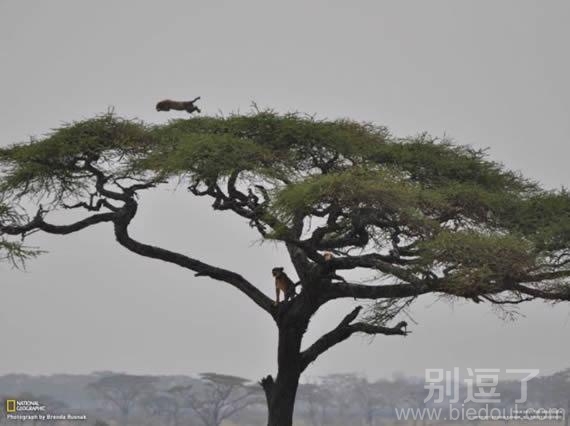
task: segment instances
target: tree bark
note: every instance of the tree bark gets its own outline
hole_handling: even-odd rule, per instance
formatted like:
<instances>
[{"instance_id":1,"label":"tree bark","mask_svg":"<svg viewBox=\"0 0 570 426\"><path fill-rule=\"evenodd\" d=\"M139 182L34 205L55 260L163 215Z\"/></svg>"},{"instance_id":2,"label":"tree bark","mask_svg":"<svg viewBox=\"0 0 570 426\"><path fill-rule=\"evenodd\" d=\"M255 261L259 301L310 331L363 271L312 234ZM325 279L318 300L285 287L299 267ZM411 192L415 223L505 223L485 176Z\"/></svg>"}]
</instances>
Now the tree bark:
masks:
<instances>
[{"instance_id":1,"label":"tree bark","mask_svg":"<svg viewBox=\"0 0 570 426\"><path fill-rule=\"evenodd\" d=\"M279 326L278 359L278 371L275 382L270 375L261 381L266 394L268 407L268 426L292 426L293 422L294 407L300 376L302 372L300 351L302 338L305 331L305 326L287 321L283 321Z\"/></svg>"},{"instance_id":2,"label":"tree bark","mask_svg":"<svg viewBox=\"0 0 570 426\"><path fill-rule=\"evenodd\" d=\"M127 407L123 407L120 409L121 413L121 424L125 426L128 426L129 420L129 408Z\"/></svg>"},{"instance_id":3,"label":"tree bark","mask_svg":"<svg viewBox=\"0 0 570 426\"><path fill-rule=\"evenodd\" d=\"M292 426L296 394L298 386L300 374L291 369L287 369L288 371L281 370L273 386L272 397L268 409L268 426Z\"/></svg>"}]
</instances>

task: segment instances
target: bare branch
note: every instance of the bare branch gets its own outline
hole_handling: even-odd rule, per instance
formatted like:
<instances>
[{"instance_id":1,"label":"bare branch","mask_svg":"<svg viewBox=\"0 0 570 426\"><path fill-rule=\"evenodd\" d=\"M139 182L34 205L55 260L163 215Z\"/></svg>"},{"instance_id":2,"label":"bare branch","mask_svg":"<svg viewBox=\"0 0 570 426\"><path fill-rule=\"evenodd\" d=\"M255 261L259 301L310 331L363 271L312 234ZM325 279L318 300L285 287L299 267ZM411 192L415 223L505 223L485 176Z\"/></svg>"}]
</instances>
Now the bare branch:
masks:
<instances>
[{"instance_id":1,"label":"bare branch","mask_svg":"<svg viewBox=\"0 0 570 426\"><path fill-rule=\"evenodd\" d=\"M124 192L118 192L107 189L105 185L108 181L110 177L105 175L102 171L98 169L89 162L85 162L87 163L83 166L83 169L89 172L96 178L95 187L98 193L105 197L115 200L122 201L128 201L130 196Z\"/></svg>"},{"instance_id":2,"label":"bare branch","mask_svg":"<svg viewBox=\"0 0 570 426\"><path fill-rule=\"evenodd\" d=\"M540 298L548 300L563 301L570 301L570 285L567 285L561 289L560 287L555 290L547 290L539 289L518 284L514 284L513 289L521 293L526 294L535 298Z\"/></svg>"},{"instance_id":3,"label":"bare branch","mask_svg":"<svg viewBox=\"0 0 570 426\"><path fill-rule=\"evenodd\" d=\"M63 204L62 205L64 209L75 209L82 208L88 211L100 211L104 207L110 210L115 212L119 210L120 208L111 204L107 199L103 198L98 199L94 204L95 197L97 197L97 194L90 194L89 202L79 202L73 205Z\"/></svg>"},{"instance_id":4,"label":"bare branch","mask_svg":"<svg viewBox=\"0 0 570 426\"><path fill-rule=\"evenodd\" d=\"M239 274L231 271L213 266L187 256L158 247L139 242L130 237L128 230L128 226L135 214L137 206L135 200L130 200L125 207L126 214L121 219L114 222L115 226L115 235L118 242L127 249L133 252L143 256L160 260L178 265L182 267L196 272L196 276L207 276L219 281L226 282L239 290L246 295L260 307L273 316L273 304L271 299Z\"/></svg>"},{"instance_id":5,"label":"bare branch","mask_svg":"<svg viewBox=\"0 0 570 426\"><path fill-rule=\"evenodd\" d=\"M407 298L422 295L434 290L425 283L419 283L416 285L408 284L372 285L368 285L344 282L338 282L331 286L328 291L327 300L331 300L341 298L368 299L372 300L386 298Z\"/></svg>"},{"instance_id":6,"label":"bare branch","mask_svg":"<svg viewBox=\"0 0 570 426\"><path fill-rule=\"evenodd\" d=\"M368 268L372 268L384 273L389 274L405 282L420 285L424 282L413 273L406 269L395 265L399 261L395 256L385 256L375 253L358 256L353 256L339 257L335 258L330 261L330 268L337 270L345 270L354 269L359 267Z\"/></svg>"},{"instance_id":7,"label":"bare branch","mask_svg":"<svg viewBox=\"0 0 570 426\"><path fill-rule=\"evenodd\" d=\"M558 271L545 272L527 276L522 278L517 281L527 283L539 282L557 279L563 278L570 277L570 270L556 270Z\"/></svg>"},{"instance_id":8,"label":"bare branch","mask_svg":"<svg viewBox=\"0 0 570 426\"><path fill-rule=\"evenodd\" d=\"M519 295L514 298L508 298L500 299L495 296L487 295L481 295L480 297L496 305L515 305L523 303L534 299L534 297L524 297L521 295Z\"/></svg>"},{"instance_id":9,"label":"bare branch","mask_svg":"<svg viewBox=\"0 0 570 426\"><path fill-rule=\"evenodd\" d=\"M351 324L359 314L363 306L358 306L344 318L336 328L321 337L308 348L301 353L301 370L304 371L310 363L314 361L322 354L337 344L347 339L355 333L359 332L374 335L378 334L391 335L402 335L404 336L408 333L405 328L407 324L403 321L394 327L385 327L359 322Z\"/></svg>"},{"instance_id":10,"label":"bare branch","mask_svg":"<svg viewBox=\"0 0 570 426\"><path fill-rule=\"evenodd\" d=\"M5 225L0 223L0 234L15 235L20 235L24 236L30 232L38 229L51 234L63 235L73 233L94 225L105 222L112 222L116 217L116 213L106 213L96 214L71 224L65 225L55 225L48 223L43 220L43 215L46 213L41 206L33 220L24 225Z\"/></svg>"}]
</instances>

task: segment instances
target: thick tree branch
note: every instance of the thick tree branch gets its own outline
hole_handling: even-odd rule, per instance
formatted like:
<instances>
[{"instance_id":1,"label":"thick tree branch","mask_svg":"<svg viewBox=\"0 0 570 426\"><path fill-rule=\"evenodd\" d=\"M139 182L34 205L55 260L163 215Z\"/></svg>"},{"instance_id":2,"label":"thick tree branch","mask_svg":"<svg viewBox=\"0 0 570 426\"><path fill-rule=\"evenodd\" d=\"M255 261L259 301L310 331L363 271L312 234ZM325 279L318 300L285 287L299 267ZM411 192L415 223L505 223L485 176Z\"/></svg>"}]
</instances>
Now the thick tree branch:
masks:
<instances>
[{"instance_id":1,"label":"thick tree branch","mask_svg":"<svg viewBox=\"0 0 570 426\"><path fill-rule=\"evenodd\" d=\"M272 394L275 383L273 378L270 374L260 380L259 383L263 389L265 394L268 406L271 402Z\"/></svg>"},{"instance_id":2,"label":"thick tree branch","mask_svg":"<svg viewBox=\"0 0 570 426\"><path fill-rule=\"evenodd\" d=\"M82 208L88 211L100 211L104 207L110 210L115 212L119 210L120 208L111 204L107 199L103 198L99 198L96 202L94 201L97 196L96 192L95 194L90 194L89 202L79 202L73 205L63 204L62 205L64 209L75 209Z\"/></svg>"},{"instance_id":3,"label":"thick tree branch","mask_svg":"<svg viewBox=\"0 0 570 426\"><path fill-rule=\"evenodd\" d=\"M564 278L570 277L570 270L556 270L558 271L544 272L526 276L517 281L527 283L539 282Z\"/></svg>"},{"instance_id":4,"label":"thick tree branch","mask_svg":"<svg viewBox=\"0 0 570 426\"><path fill-rule=\"evenodd\" d=\"M424 282L413 273L403 267L395 266L397 260L392 256L385 256L374 253L357 256L353 256L339 257L335 258L330 261L330 267L335 270L345 270L354 269L359 267L375 269L383 273L391 275L405 282L417 285L420 285Z\"/></svg>"},{"instance_id":5,"label":"thick tree branch","mask_svg":"<svg viewBox=\"0 0 570 426\"><path fill-rule=\"evenodd\" d=\"M435 290L423 282L416 285L410 284L372 285L367 285L344 282L338 282L328 288L327 300L331 300L341 298L368 299L372 300L390 298L403 298L417 296L434 291Z\"/></svg>"},{"instance_id":6,"label":"thick tree branch","mask_svg":"<svg viewBox=\"0 0 570 426\"><path fill-rule=\"evenodd\" d=\"M126 214L119 220L115 220L115 235L118 242L127 249L133 252L143 256L160 260L178 265L182 267L196 272L196 276L207 276L219 281L226 282L239 290L246 295L260 307L273 316L273 303L265 294L240 275L231 271L216 267L210 265L187 256L161 248L139 242L130 237L128 230L128 225L136 213L136 203L132 199L126 206Z\"/></svg>"},{"instance_id":7,"label":"thick tree branch","mask_svg":"<svg viewBox=\"0 0 570 426\"><path fill-rule=\"evenodd\" d=\"M62 235L73 233L81 230L96 224L113 221L116 217L116 213L106 213L96 214L71 224L65 225L55 225L48 223L43 220L43 214L46 212L40 208L32 221L22 225L5 225L0 223L0 234L15 235L21 235L25 236L28 233L35 230L41 230L47 233Z\"/></svg>"},{"instance_id":8,"label":"thick tree branch","mask_svg":"<svg viewBox=\"0 0 570 426\"><path fill-rule=\"evenodd\" d=\"M105 189L105 185L111 177L105 175L105 173L98 169L89 162L85 162L87 163L82 168L92 174L95 178L95 188L100 195L108 198L114 200L126 202L130 199L131 194L126 193L125 191L121 192L113 191L106 188Z\"/></svg>"},{"instance_id":9,"label":"thick tree branch","mask_svg":"<svg viewBox=\"0 0 570 426\"><path fill-rule=\"evenodd\" d=\"M370 240L370 236L364 227L358 227L353 229L348 232L343 236L335 239L323 239L316 243L316 248L320 250L328 250L344 248L351 247L360 247L362 248L366 246Z\"/></svg>"},{"instance_id":10,"label":"thick tree branch","mask_svg":"<svg viewBox=\"0 0 570 426\"><path fill-rule=\"evenodd\" d=\"M570 284L563 287L563 289L558 288L555 290L547 290L539 289L518 284L514 284L512 289L524 294L531 296L534 298L541 298L546 300L565 301L570 301Z\"/></svg>"},{"instance_id":11,"label":"thick tree branch","mask_svg":"<svg viewBox=\"0 0 570 426\"><path fill-rule=\"evenodd\" d=\"M188 187L191 193L197 196L211 196L214 200L212 207L216 210L230 210L242 217L248 219L251 227L256 228L261 235L265 237L267 234L267 226L274 228L281 223L277 219L268 213L267 208L269 200L269 196L267 190L261 185L253 185L261 193L264 200L260 202L259 197L253 192L252 188L248 188L248 195L238 190L237 183L240 171L234 171L228 179L227 186L227 196L216 182L200 181L195 182ZM205 189L201 189L202 184L205 185Z\"/></svg>"},{"instance_id":12,"label":"thick tree branch","mask_svg":"<svg viewBox=\"0 0 570 426\"><path fill-rule=\"evenodd\" d=\"M297 273L298 277L302 280L307 279L307 275L310 270L310 263L305 252L300 248L294 244L286 243L286 247L292 263Z\"/></svg>"},{"instance_id":13,"label":"thick tree branch","mask_svg":"<svg viewBox=\"0 0 570 426\"><path fill-rule=\"evenodd\" d=\"M131 251L141 255L173 263L196 272L196 276L208 276L214 279L228 283L241 291L245 294L264 310L273 316L274 308L271 299L240 275L234 272L212 266L181 254L157 247L141 243L131 238L128 232L128 225L136 213L137 204L134 199L135 191L153 186L152 182L144 184L137 184L131 187L121 188L121 192L112 191L105 188L105 184L110 178L89 163L84 168L95 176L97 192L104 197L123 202L122 208L113 206L114 212L96 214L69 225L54 225L43 221L44 210L40 207L35 217L29 222L25 224L0 224L0 234L15 235L24 235L35 230L40 230L48 233L63 235L79 231L95 224L106 222L113 222L116 236L119 243ZM89 203L78 203L67 208L79 208L96 209L106 205L104 203L92 205L91 199Z\"/></svg>"},{"instance_id":14,"label":"thick tree branch","mask_svg":"<svg viewBox=\"0 0 570 426\"><path fill-rule=\"evenodd\" d=\"M304 351L301 354L301 368L303 372L313 360L314 361L322 354L337 344L347 339L355 333L359 332L374 335L378 334L391 335L406 335L405 323L403 322L394 327L388 327L378 326L361 322L350 324L356 319L363 306L358 306L342 320L338 326L330 332L325 334Z\"/></svg>"},{"instance_id":15,"label":"thick tree branch","mask_svg":"<svg viewBox=\"0 0 570 426\"><path fill-rule=\"evenodd\" d=\"M533 297L524 297L521 295L516 296L513 298L497 298L494 294L493 296L487 295L480 295L481 298L490 302L496 305L515 305L530 301L534 299Z\"/></svg>"}]
</instances>

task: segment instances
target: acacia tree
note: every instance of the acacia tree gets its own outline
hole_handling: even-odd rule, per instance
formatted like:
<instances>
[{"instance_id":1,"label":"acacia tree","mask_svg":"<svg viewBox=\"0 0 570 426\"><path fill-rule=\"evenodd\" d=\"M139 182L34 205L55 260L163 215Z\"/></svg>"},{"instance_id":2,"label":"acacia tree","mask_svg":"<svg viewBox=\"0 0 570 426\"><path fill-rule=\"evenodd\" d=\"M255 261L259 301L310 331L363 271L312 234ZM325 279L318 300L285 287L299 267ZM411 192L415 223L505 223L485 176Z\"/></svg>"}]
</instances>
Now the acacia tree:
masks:
<instances>
[{"instance_id":1,"label":"acacia tree","mask_svg":"<svg viewBox=\"0 0 570 426\"><path fill-rule=\"evenodd\" d=\"M205 426L220 426L224 420L228 419L246 408L263 401L259 399L261 389L257 386L248 385L249 380L244 378L228 375L213 373L203 373L199 375L203 381L203 385L198 388L192 385L182 386L175 386L167 391L174 396L180 401L190 407L203 424Z\"/></svg>"},{"instance_id":2,"label":"acacia tree","mask_svg":"<svg viewBox=\"0 0 570 426\"><path fill-rule=\"evenodd\" d=\"M327 413L327 408L331 406L333 401L333 392L324 385L315 383L306 383L299 386L297 400L305 403L307 410L307 415L309 423L313 426L323 426L331 423L328 418ZM347 395L342 396L346 399Z\"/></svg>"},{"instance_id":3,"label":"acacia tree","mask_svg":"<svg viewBox=\"0 0 570 426\"><path fill-rule=\"evenodd\" d=\"M168 426L179 426L180 405L176 398L166 392L161 391L149 394L140 400L140 405L149 417L156 419L161 425Z\"/></svg>"},{"instance_id":4,"label":"acacia tree","mask_svg":"<svg viewBox=\"0 0 570 426\"><path fill-rule=\"evenodd\" d=\"M534 400L539 403L541 409L551 410L550 413L552 416L557 415L563 415L564 426L569 426L570 422L569 416L570 410L570 369L566 369L552 375L538 378L531 388L531 395Z\"/></svg>"},{"instance_id":5,"label":"acacia tree","mask_svg":"<svg viewBox=\"0 0 570 426\"><path fill-rule=\"evenodd\" d=\"M129 417L138 400L154 392L154 384L157 379L149 376L140 376L124 374L115 374L102 377L96 381L89 384L87 388L95 392L99 397L119 410L121 417L121 424L128 425L129 421Z\"/></svg>"},{"instance_id":6,"label":"acacia tree","mask_svg":"<svg viewBox=\"0 0 570 426\"><path fill-rule=\"evenodd\" d=\"M406 328L388 325L400 311L421 295L436 294L505 306L533 299L570 300L570 195L564 191L545 191L537 184L488 160L483 152L422 136L404 139L395 138L383 127L348 120L322 121L296 114L279 115L271 111L256 111L249 115L191 118L153 127L109 114L63 126L43 138L0 150L2 200L13 209L28 198L40 206L26 221L20 215L1 219L0 232L5 236L25 237L35 231L67 235L101 223L112 223L117 242L136 254L168 262L235 287L275 322L278 335L276 378L270 375L261 380L269 410L269 425L291 425L300 374L322 354L355 333L406 335ZM283 242L303 288L297 297L277 305L242 274L200 261L195 257L141 242L130 235L129 227L138 210L137 195L170 179L186 181L190 195L212 198L212 209L232 212L246 219L262 238ZM312 316L324 303L343 298L376 301L370 314L358 320L362 307L356 307L332 330L302 349L302 341ZM45 219L49 210L78 209L86 211L84 219L58 226ZM357 268L371 272L377 281L367 283L351 281L346 273ZM335 253L329 261L324 251Z\"/></svg>"}]
</instances>

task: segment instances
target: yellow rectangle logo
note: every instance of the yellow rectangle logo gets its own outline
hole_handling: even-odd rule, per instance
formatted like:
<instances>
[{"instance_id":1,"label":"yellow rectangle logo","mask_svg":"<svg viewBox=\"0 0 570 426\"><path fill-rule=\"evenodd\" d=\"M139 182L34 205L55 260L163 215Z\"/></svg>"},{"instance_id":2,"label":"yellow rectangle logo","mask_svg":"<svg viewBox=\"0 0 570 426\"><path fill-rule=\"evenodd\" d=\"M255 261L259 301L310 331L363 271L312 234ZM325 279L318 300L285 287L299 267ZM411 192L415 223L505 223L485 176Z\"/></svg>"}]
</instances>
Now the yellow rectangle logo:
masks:
<instances>
[{"instance_id":1,"label":"yellow rectangle logo","mask_svg":"<svg viewBox=\"0 0 570 426\"><path fill-rule=\"evenodd\" d=\"M12 413L16 412L16 400L6 400L6 412L8 413Z\"/></svg>"}]
</instances>

